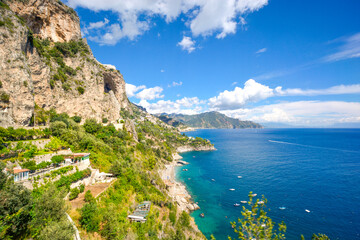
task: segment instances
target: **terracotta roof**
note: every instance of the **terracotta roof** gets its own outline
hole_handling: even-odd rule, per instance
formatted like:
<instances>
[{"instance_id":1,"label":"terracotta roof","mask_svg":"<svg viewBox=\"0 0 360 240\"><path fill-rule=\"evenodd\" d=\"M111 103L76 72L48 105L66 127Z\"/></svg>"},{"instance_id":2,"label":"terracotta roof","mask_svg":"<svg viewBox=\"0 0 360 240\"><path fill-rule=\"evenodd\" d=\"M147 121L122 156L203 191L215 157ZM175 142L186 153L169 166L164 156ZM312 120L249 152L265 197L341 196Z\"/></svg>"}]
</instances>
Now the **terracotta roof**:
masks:
<instances>
[{"instance_id":1,"label":"terracotta roof","mask_svg":"<svg viewBox=\"0 0 360 240\"><path fill-rule=\"evenodd\" d=\"M14 174L20 173L23 172L27 172L31 170L28 169L13 169Z\"/></svg>"},{"instance_id":2,"label":"terracotta roof","mask_svg":"<svg viewBox=\"0 0 360 240\"><path fill-rule=\"evenodd\" d=\"M73 153L73 156L78 157L84 157L85 156L90 155L90 153Z\"/></svg>"}]
</instances>

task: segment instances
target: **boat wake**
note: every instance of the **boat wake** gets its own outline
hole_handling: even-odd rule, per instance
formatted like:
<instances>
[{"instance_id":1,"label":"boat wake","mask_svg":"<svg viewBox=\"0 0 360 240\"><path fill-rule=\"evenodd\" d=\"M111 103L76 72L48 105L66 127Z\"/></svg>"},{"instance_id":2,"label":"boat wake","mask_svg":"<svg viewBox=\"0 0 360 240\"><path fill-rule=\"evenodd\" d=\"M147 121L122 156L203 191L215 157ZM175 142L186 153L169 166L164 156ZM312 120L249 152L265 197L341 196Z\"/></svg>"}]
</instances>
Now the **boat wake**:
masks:
<instances>
[{"instance_id":1,"label":"boat wake","mask_svg":"<svg viewBox=\"0 0 360 240\"><path fill-rule=\"evenodd\" d=\"M269 142L283 144L294 145L304 147L320 149L336 151L339 151L353 153L360 153L359 151L354 151L341 149L331 148L322 147L309 145L300 144L288 142L281 141L269 140L268 140Z\"/></svg>"}]
</instances>

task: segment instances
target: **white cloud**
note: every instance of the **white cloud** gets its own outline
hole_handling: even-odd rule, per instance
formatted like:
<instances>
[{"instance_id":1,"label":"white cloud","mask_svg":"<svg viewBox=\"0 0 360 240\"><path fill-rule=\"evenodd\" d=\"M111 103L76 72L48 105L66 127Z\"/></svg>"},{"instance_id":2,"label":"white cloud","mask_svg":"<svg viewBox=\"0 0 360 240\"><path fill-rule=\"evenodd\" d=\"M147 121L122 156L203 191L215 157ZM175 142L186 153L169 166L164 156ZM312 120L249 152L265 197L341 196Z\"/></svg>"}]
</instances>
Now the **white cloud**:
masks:
<instances>
[{"instance_id":1,"label":"white cloud","mask_svg":"<svg viewBox=\"0 0 360 240\"><path fill-rule=\"evenodd\" d=\"M273 96L274 94L273 90L267 86L261 84L252 79L246 81L243 88L237 87L232 91L226 91L222 92L217 96L209 99L209 104L211 108L217 110L234 109L242 107L249 102L256 102Z\"/></svg>"},{"instance_id":2,"label":"white cloud","mask_svg":"<svg viewBox=\"0 0 360 240\"><path fill-rule=\"evenodd\" d=\"M267 48L261 48L263 49L259 49L256 53L257 54L263 53L267 51Z\"/></svg>"},{"instance_id":3,"label":"white cloud","mask_svg":"<svg viewBox=\"0 0 360 240\"><path fill-rule=\"evenodd\" d=\"M132 84L126 83L125 87L126 89L126 93L128 97L132 97L135 96L135 93L142 89L145 89L146 87L145 85L137 86L136 86Z\"/></svg>"},{"instance_id":4,"label":"white cloud","mask_svg":"<svg viewBox=\"0 0 360 240\"><path fill-rule=\"evenodd\" d=\"M235 83L234 81L231 85L233 86L238 84L239 83L235 81Z\"/></svg>"},{"instance_id":5,"label":"white cloud","mask_svg":"<svg viewBox=\"0 0 360 240\"><path fill-rule=\"evenodd\" d=\"M153 114L160 113L174 113L191 114L195 114L201 112L202 108L201 106L205 102L200 100L196 97L191 98L185 97L184 98L176 100L177 101L164 100L160 100L154 103L149 103L149 102L145 100L140 100L139 105L145 108L149 112Z\"/></svg>"},{"instance_id":6,"label":"white cloud","mask_svg":"<svg viewBox=\"0 0 360 240\"><path fill-rule=\"evenodd\" d=\"M360 32L349 37L344 39L343 42L345 42L338 50L337 52L329 55L322 59L326 62L333 62L352 58L356 58L360 57Z\"/></svg>"},{"instance_id":7,"label":"white cloud","mask_svg":"<svg viewBox=\"0 0 360 240\"><path fill-rule=\"evenodd\" d=\"M168 84L168 87L171 87L182 86L183 82L179 81L181 82L177 82L173 81L172 84Z\"/></svg>"},{"instance_id":8,"label":"white cloud","mask_svg":"<svg viewBox=\"0 0 360 240\"><path fill-rule=\"evenodd\" d=\"M259 83L252 79L246 81L243 88L237 87L232 91L224 90L226 91L222 92L217 96L209 99L209 105L212 110L222 110L235 109L243 107L248 103L255 102L276 96L306 96L329 95L352 94L356 94L360 93L360 84L348 85L339 85L324 89L285 89L283 90L281 86L279 86L273 89L268 86Z\"/></svg>"},{"instance_id":9,"label":"white cloud","mask_svg":"<svg viewBox=\"0 0 360 240\"><path fill-rule=\"evenodd\" d=\"M157 98L163 98L164 96L165 95L161 95L163 88L162 88L158 86L151 88L147 88L141 91L134 96L142 100L153 100Z\"/></svg>"},{"instance_id":10,"label":"white cloud","mask_svg":"<svg viewBox=\"0 0 360 240\"><path fill-rule=\"evenodd\" d=\"M176 45L181 46L182 50L188 51L188 53L190 53L196 49L195 46L195 41L194 41L189 37L184 36L182 40Z\"/></svg>"},{"instance_id":11,"label":"white cloud","mask_svg":"<svg viewBox=\"0 0 360 240\"><path fill-rule=\"evenodd\" d=\"M166 71L163 69L161 69L160 72L163 73Z\"/></svg>"},{"instance_id":12,"label":"white cloud","mask_svg":"<svg viewBox=\"0 0 360 240\"><path fill-rule=\"evenodd\" d=\"M289 123L293 125L306 126L329 126L335 123L346 122L360 122L360 102L328 101L296 101L298 102L293 102L274 104L266 105L249 109L240 109L223 111L221 112L229 116L241 119L245 119L263 123L272 122Z\"/></svg>"},{"instance_id":13,"label":"white cloud","mask_svg":"<svg viewBox=\"0 0 360 240\"><path fill-rule=\"evenodd\" d=\"M122 38L128 38L132 40L141 35L151 27L151 20L155 17L163 17L167 23L175 21L181 14L184 18L185 25L189 27L193 36L207 36L216 33L217 38L223 38L236 32L236 28L238 24L245 24L244 15L251 12L256 11L268 4L268 0L124 0L120 1L116 0L68 0L67 2L72 8L80 7L87 8L96 11L111 11L118 14L119 18L119 23L115 23L104 29L105 33L92 37L93 40L105 44L114 44Z\"/></svg>"}]
</instances>

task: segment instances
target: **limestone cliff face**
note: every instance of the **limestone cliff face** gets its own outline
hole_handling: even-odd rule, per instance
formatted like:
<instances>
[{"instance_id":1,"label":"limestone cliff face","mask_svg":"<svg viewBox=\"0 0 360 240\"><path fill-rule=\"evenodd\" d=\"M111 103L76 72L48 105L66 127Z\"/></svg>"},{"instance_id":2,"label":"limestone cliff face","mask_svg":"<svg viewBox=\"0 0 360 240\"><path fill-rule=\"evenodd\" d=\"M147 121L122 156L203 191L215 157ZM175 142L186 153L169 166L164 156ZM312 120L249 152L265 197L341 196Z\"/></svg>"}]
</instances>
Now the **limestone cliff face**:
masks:
<instances>
[{"instance_id":1,"label":"limestone cliff face","mask_svg":"<svg viewBox=\"0 0 360 240\"><path fill-rule=\"evenodd\" d=\"M13 12L24 19L27 25L33 32L37 36L43 39L47 38L54 42L67 42L71 40L76 40L81 38L81 33L79 21L79 18L74 10L65 5L60 0L23 0L25 1L8 0L7 3Z\"/></svg>"},{"instance_id":2,"label":"limestone cliff face","mask_svg":"<svg viewBox=\"0 0 360 240\"><path fill-rule=\"evenodd\" d=\"M110 122L114 122L120 118L120 108L129 108L129 103L125 90L125 83L121 74L116 70L100 63L94 58L87 44L85 39L81 39L79 21L78 16L67 7L54 0L28 0L25 4L19 1L8 1L9 8L5 5L0 5L0 126L24 126L28 125L34 113L35 104L46 111L54 108L58 113L65 112L71 116L76 115L84 118L95 118L99 121L103 118L107 118Z\"/></svg>"}]
</instances>

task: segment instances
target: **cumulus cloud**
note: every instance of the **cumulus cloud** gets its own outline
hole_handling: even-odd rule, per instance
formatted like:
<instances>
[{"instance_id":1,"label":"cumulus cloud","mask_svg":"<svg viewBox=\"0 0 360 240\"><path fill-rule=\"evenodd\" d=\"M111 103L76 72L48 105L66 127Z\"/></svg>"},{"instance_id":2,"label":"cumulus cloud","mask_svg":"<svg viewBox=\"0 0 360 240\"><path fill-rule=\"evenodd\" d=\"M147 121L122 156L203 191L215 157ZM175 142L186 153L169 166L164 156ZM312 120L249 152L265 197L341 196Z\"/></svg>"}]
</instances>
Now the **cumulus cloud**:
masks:
<instances>
[{"instance_id":1,"label":"cumulus cloud","mask_svg":"<svg viewBox=\"0 0 360 240\"><path fill-rule=\"evenodd\" d=\"M162 113L173 113L192 114L196 114L202 111L201 103L202 105L205 102L200 100L196 97L191 98L185 97L184 98L176 100L177 101L165 100L160 100L154 103L149 103L149 102L145 100L140 100L139 105L145 108L149 112L153 114Z\"/></svg>"},{"instance_id":2,"label":"cumulus cloud","mask_svg":"<svg viewBox=\"0 0 360 240\"><path fill-rule=\"evenodd\" d=\"M179 41L177 45L181 47L182 49L183 50L188 51L186 52L190 53L195 50L195 41L194 41L189 37L184 36L182 40L180 42Z\"/></svg>"},{"instance_id":3,"label":"cumulus cloud","mask_svg":"<svg viewBox=\"0 0 360 240\"><path fill-rule=\"evenodd\" d=\"M237 118L250 120L262 123L273 122L287 123L289 124L303 126L328 126L335 123L346 122L360 122L360 103L356 102L330 101L295 101L297 102L280 103L261 106L250 109L246 108L242 109L221 111L226 115Z\"/></svg>"},{"instance_id":4,"label":"cumulus cloud","mask_svg":"<svg viewBox=\"0 0 360 240\"><path fill-rule=\"evenodd\" d=\"M146 86L145 85L137 86L136 86L132 84L126 83L125 87L126 89L126 93L128 97L132 97L135 96L135 93L142 89L146 88Z\"/></svg>"},{"instance_id":5,"label":"cumulus cloud","mask_svg":"<svg viewBox=\"0 0 360 240\"><path fill-rule=\"evenodd\" d=\"M138 98L144 100L153 100L157 98L163 98L164 96L165 95L161 95L163 88L157 86L152 88L147 88L141 91L135 95L137 99Z\"/></svg>"},{"instance_id":6,"label":"cumulus cloud","mask_svg":"<svg viewBox=\"0 0 360 240\"><path fill-rule=\"evenodd\" d=\"M136 86L132 84L126 83L126 93L129 98L132 97L133 97L144 100L153 100L157 98L162 98L165 96L161 94L163 90L162 88L158 86L150 88L146 88L146 86L144 85Z\"/></svg>"},{"instance_id":7,"label":"cumulus cloud","mask_svg":"<svg viewBox=\"0 0 360 240\"><path fill-rule=\"evenodd\" d=\"M324 62L333 62L352 58L356 58L360 57L360 33L358 33L346 38L342 38L343 45L339 47L338 51L323 58Z\"/></svg>"},{"instance_id":8,"label":"cumulus cloud","mask_svg":"<svg viewBox=\"0 0 360 240\"><path fill-rule=\"evenodd\" d=\"M237 87L232 91L224 90L226 91L222 92L217 96L209 99L209 106L214 110L222 110L237 109L245 106L246 104L260 101L271 97L278 96L307 96L328 95L351 94L356 94L360 93L360 84L348 85L339 85L324 89L301 89L297 88L293 89L284 89L280 86L273 89L268 86L259 83L252 79L246 81L243 88Z\"/></svg>"},{"instance_id":9,"label":"cumulus cloud","mask_svg":"<svg viewBox=\"0 0 360 240\"><path fill-rule=\"evenodd\" d=\"M223 109L223 110L228 109L234 109L242 107L247 103L252 102L256 102L273 96L275 91L269 87L261 84L252 79L246 81L243 88L237 87L232 91L226 91L222 92L217 96L209 99L209 104L211 108L218 110Z\"/></svg>"},{"instance_id":10,"label":"cumulus cloud","mask_svg":"<svg viewBox=\"0 0 360 240\"><path fill-rule=\"evenodd\" d=\"M105 0L101 1L95 0L68 0L67 2L72 8L81 7L96 11L111 11L118 14L119 22L112 24L104 29L105 33L92 37L93 40L105 44L114 44L122 38L128 38L132 40L145 32L150 28L153 17L163 17L167 23L174 21L181 15L184 17L185 25L189 27L193 36L208 36L216 33L216 38L223 38L236 32L236 28L238 24L245 24L244 15L258 10L268 4L268 0L151 0L124 0L120 1L116 0Z\"/></svg>"},{"instance_id":11,"label":"cumulus cloud","mask_svg":"<svg viewBox=\"0 0 360 240\"><path fill-rule=\"evenodd\" d=\"M263 49L258 49L260 50L256 51L256 55L257 54L263 53L267 51L267 48L261 48Z\"/></svg>"}]
</instances>

